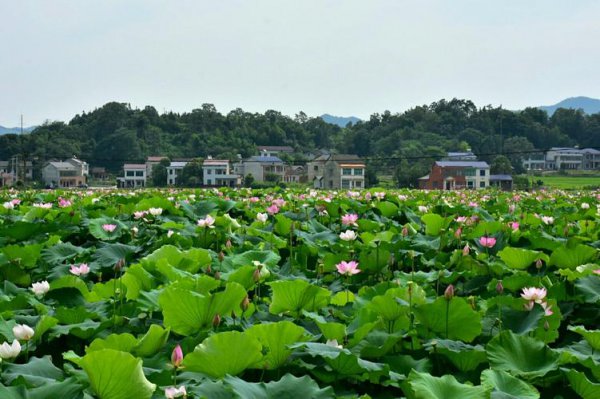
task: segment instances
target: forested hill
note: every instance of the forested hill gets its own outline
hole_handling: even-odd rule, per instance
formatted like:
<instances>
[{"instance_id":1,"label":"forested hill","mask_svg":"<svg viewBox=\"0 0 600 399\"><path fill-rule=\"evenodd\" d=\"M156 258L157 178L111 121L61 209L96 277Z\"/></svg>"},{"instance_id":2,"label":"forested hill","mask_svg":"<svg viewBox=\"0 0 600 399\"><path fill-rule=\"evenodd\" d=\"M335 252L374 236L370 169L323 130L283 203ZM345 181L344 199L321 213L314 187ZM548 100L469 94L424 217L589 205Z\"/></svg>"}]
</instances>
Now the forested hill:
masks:
<instances>
[{"instance_id":1,"label":"forested hill","mask_svg":"<svg viewBox=\"0 0 600 399\"><path fill-rule=\"evenodd\" d=\"M257 145L290 145L300 152L322 148L369 157L381 157L380 166L409 170L412 177L426 172L431 162L448 151L460 151L470 147L476 154L508 153L513 165L519 164L517 151L573 145L600 147L600 114L586 115L580 111L569 109L558 109L550 118L545 111L534 108L516 112L489 106L478 108L471 101L454 99L449 101L444 100L413 108L402 113L383 112L345 128L326 123L320 117L310 118L301 112L292 118L272 110L263 113L251 113L238 109L222 115L213 105L206 104L187 113L159 113L151 106L141 109L132 109L126 104L110 102L94 111L75 116L69 123L55 122L43 125L23 137L11 134L0 136L0 160L8 159L13 154L22 154L39 162L53 158L64 158L76 155L94 166L106 166L115 172L120 169L124 161L140 161L151 155L164 155L190 158L210 155L234 159L238 153L245 157L254 153ZM491 160L494 155L483 155L482 159Z\"/></svg>"}]
</instances>

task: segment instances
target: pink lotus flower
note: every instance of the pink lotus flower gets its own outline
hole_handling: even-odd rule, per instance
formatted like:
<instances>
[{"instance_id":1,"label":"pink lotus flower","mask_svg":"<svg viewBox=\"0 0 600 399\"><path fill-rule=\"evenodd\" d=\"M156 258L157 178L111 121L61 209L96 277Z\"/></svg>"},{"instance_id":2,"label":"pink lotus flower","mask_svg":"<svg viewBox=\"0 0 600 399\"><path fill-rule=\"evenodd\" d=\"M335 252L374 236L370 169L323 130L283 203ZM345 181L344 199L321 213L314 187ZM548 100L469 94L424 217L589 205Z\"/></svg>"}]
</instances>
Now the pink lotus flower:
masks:
<instances>
[{"instance_id":1,"label":"pink lotus flower","mask_svg":"<svg viewBox=\"0 0 600 399\"><path fill-rule=\"evenodd\" d=\"M90 271L89 267L87 264L83 263L78 266L73 265L72 264L70 268L70 272L74 275L79 276L87 275Z\"/></svg>"},{"instance_id":2,"label":"pink lotus flower","mask_svg":"<svg viewBox=\"0 0 600 399\"><path fill-rule=\"evenodd\" d=\"M480 246L481 244L483 247L490 248L494 247L496 243L496 239L497 238L484 236L479 239Z\"/></svg>"},{"instance_id":3,"label":"pink lotus flower","mask_svg":"<svg viewBox=\"0 0 600 399\"><path fill-rule=\"evenodd\" d=\"M598 270L594 270L593 273L600 275L600 269L596 269Z\"/></svg>"},{"instance_id":4,"label":"pink lotus flower","mask_svg":"<svg viewBox=\"0 0 600 399\"><path fill-rule=\"evenodd\" d=\"M523 299L537 303L542 303L547 294L547 292L545 288L528 287L522 289L523 292L522 292L521 296Z\"/></svg>"},{"instance_id":5,"label":"pink lotus flower","mask_svg":"<svg viewBox=\"0 0 600 399\"><path fill-rule=\"evenodd\" d=\"M201 219L197 221L197 224L199 227L214 228L214 224L215 220L211 215L207 215L204 219Z\"/></svg>"},{"instance_id":6,"label":"pink lotus flower","mask_svg":"<svg viewBox=\"0 0 600 399\"><path fill-rule=\"evenodd\" d=\"M140 219L147 215L147 211L137 211L135 212L134 213L134 218L136 219Z\"/></svg>"},{"instance_id":7,"label":"pink lotus flower","mask_svg":"<svg viewBox=\"0 0 600 399\"><path fill-rule=\"evenodd\" d=\"M343 225L348 226L357 226L358 215L356 214L346 214L342 216L341 221Z\"/></svg>"},{"instance_id":8,"label":"pink lotus flower","mask_svg":"<svg viewBox=\"0 0 600 399\"><path fill-rule=\"evenodd\" d=\"M113 224L104 224L103 223L102 228L105 232L111 233L114 232L114 231L117 227L117 225Z\"/></svg>"},{"instance_id":9,"label":"pink lotus flower","mask_svg":"<svg viewBox=\"0 0 600 399\"><path fill-rule=\"evenodd\" d=\"M544 311L544 315L547 316L551 316L553 313L552 309L551 311L552 306L547 304L546 302L542 302L541 305Z\"/></svg>"},{"instance_id":10,"label":"pink lotus flower","mask_svg":"<svg viewBox=\"0 0 600 399\"><path fill-rule=\"evenodd\" d=\"M274 215L278 213L279 212L279 208L278 206L273 204L273 205L270 206L266 208L267 213L270 215Z\"/></svg>"},{"instance_id":11,"label":"pink lotus flower","mask_svg":"<svg viewBox=\"0 0 600 399\"><path fill-rule=\"evenodd\" d=\"M72 205L71 201L64 199L61 197L59 197L58 202L59 207L64 208L64 207L68 207Z\"/></svg>"},{"instance_id":12,"label":"pink lotus flower","mask_svg":"<svg viewBox=\"0 0 600 399\"><path fill-rule=\"evenodd\" d=\"M280 208L284 206L286 202L281 198L277 198L279 199L275 199L272 201L272 205L275 205Z\"/></svg>"},{"instance_id":13,"label":"pink lotus flower","mask_svg":"<svg viewBox=\"0 0 600 399\"><path fill-rule=\"evenodd\" d=\"M463 248L462 253L463 256L468 256L470 252L470 248L467 243Z\"/></svg>"},{"instance_id":14,"label":"pink lotus flower","mask_svg":"<svg viewBox=\"0 0 600 399\"><path fill-rule=\"evenodd\" d=\"M178 387L167 387L165 390L165 395L166 399L173 399L181 397L187 397L187 394L185 386L182 386Z\"/></svg>"},{"instance_id":15,"label":"pink lotus flower","mask_svg":"<svg viewBox=\"0 0 600 399\"><path fill-rule=\"evenodd\" d=\"M520 224L517 222L511 222L510 224L509 222L509 227L514 231L515 231L519 230Z\"/></svg>"},{"instance_id":16,"label":"pink lotus flower","mask_svg":"<svg viewBox=\"0 0 600 399\"><path fill-rule=\"evenodd\" d=\"M354 261L347 262L343 261L342 261L336 265L337 270L341 275L350 276L360 273L361 271L358 267L358 262Z\"/></svg>"},{"instance_id":17,"label":"pink lotus flower","mask_svg":"<svg viewBox=\"0 0 600 399\"><path fill-rule=\"evenodd\" d=\"M467 217L465 216L460 216L456 218L455 221L459 223L463 223L467 221Z\"/></svg>"}]
</instances>

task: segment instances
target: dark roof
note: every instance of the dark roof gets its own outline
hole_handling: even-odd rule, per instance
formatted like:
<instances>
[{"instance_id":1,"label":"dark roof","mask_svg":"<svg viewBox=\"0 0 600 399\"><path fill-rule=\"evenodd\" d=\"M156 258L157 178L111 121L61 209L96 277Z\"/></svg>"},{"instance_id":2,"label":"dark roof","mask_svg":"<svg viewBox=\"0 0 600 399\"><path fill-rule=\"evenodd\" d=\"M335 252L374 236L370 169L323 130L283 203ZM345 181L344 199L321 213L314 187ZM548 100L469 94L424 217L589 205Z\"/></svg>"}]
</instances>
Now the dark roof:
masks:
<instances>
[{"instance_id":1,"label":"dark roof","mask_svg":"<svg viewBox=\"0 0 600 399\"><path fill-rule=\"evenodd\" d=\"M505 175L501 174L499 175L490 175L490 181L511 181L513 180L511 175Z\"/></svg>"},{"instance_id":2,"label":"dark roof","mask_svg":"<svg viewBox=\"0 0 600 399\"><path fill-rule=\"evenodd\" d=\"M464 167L485 168L489 168L489 166L486 162L480 161L438 161L437 160L436 165L443 167Z\"/></svg>"},{"instance_id":3,"label":"dark roof","mask_svg":"<svg viewBox=\"0 0 600 399\"><path fill-rule=\"evenodd\" d=\"M313 161L327 161L329 160L339 162L343 162L350 163L358 161L362 162L363 161L358 155L352 154L324 154L314 159Z\"/></svg>"}]
</instances>

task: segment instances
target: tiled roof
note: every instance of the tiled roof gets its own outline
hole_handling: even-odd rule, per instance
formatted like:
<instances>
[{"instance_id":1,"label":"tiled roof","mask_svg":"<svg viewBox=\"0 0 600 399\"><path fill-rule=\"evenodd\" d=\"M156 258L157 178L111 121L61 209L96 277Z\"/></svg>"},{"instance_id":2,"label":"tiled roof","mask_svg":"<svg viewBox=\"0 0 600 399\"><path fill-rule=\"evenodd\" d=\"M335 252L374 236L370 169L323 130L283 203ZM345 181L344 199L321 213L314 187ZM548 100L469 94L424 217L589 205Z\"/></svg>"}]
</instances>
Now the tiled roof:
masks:
<instances>
[{"instance_id":1,"label":"tiled roof","mask_svg":"<svg viewBox=\"0 0 600 399\"><path fill-rule=\"evenodd\" d=\"M438 161L437 160L436 165L443 167L464 167L485 168L489 168L489 166L486 162L480 161Z\"/></svg>"}]
</instances>

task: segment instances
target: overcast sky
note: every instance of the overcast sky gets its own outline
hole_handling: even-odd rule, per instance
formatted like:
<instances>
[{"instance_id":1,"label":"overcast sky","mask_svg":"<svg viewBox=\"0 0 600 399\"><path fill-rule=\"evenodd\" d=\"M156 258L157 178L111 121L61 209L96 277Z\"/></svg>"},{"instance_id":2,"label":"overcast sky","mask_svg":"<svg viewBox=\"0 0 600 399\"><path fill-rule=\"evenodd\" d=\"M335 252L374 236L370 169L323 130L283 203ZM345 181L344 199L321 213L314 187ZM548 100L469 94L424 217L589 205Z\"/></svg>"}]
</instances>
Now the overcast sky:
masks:
<instances>
[{"instance_id":1,"label":"overcast sky","mask_svg":"<svg viewBox=\"0 0 600 399\"><path fill-rule=\"evenodd\" d=\"M212 102L222 114L238 107L254 113L274 109L291 116L301 111L313 117L324 113L365 118L376 112L402 112L411 107L453 97L471 99L479 107L490 104L516 110L526 106L554 104L563 98L581 95L600 98L600 1L506 0L487 1L475 0L337 0L191 1L169 0L0 0L0 126L17 126L22 113L27 126L50 120L69 121L75 114L91 110L111 101L128 102L133 107L155 106L160 111L185 112Z\"/></svg>"}]
</instances>

